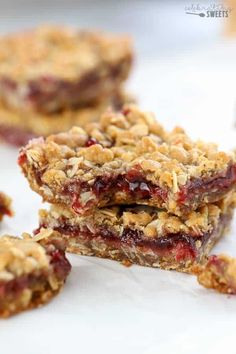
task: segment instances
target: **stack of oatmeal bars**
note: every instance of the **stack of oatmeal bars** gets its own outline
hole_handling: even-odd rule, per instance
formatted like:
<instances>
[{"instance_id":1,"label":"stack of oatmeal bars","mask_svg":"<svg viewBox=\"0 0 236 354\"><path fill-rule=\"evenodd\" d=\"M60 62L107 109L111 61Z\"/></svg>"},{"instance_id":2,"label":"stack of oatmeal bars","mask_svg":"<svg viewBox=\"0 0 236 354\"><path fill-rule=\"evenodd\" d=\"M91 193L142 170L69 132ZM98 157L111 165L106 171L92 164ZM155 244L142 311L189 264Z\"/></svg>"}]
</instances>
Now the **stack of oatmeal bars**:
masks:
<instances>
[{"instance_id":1,"label":"stack of oatmeal bars","mask_svg":"<svg viewBox=\"0 0 236 354\"><path fill-rule=\"evenodd\" d=\"M118 110L124 103L132 99L124 92L123 85L130 72L133 56L131 41L127 36L110 35L98 32L86 32L64 27L44 25L32 30L0 37L0 138L14 145L25 145L31 137L44 136L69 129L75 125L83 126L89 122L96 121L108 105Z\"/></svg>"},{"instance_id":2,"label":"stack of oatmeal bars","mask_svg":"<svg viewBox=\"0 0 236 354\"><path fill-rule=\"evenodd\" d=\"M186 271L195 264L202 262L214 245L229 227L235 205L236 165L235 155L219 151L215 145L199 141L192 141L180 127L168 132L157 122L152 114L141 111L136 105L126 105L119 113L109 110L102 115L99 122L88 124L85 128L75 127L68 132L32 140L26 147L21 149L18 162L31 187L35 191L51 204L50 210L41 210L38 240L43 239L42 231L46 229L59 232L66 243L68 251L85 255L91 255L117 260L127 264L137 263L141 265Z\"/></svg>"}]
</instances>

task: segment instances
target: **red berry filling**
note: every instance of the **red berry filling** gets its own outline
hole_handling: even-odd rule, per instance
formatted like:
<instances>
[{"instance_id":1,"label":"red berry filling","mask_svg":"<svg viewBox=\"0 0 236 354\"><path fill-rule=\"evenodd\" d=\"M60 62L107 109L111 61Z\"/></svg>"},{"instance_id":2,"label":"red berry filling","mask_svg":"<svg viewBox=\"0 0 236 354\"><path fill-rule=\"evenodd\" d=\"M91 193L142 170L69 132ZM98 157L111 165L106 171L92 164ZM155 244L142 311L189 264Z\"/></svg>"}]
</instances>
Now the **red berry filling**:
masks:
<instances>
[{"instance_id":1,"label":"red berry filling","mask_svg":"<svg viewBox=\"0 0 236 354\"><path fill-rule=\"evenodd\" d=\"M85 144L86 147L89 147L96 144L100 144L99 143L95 138L90 137L90 139L89 137Z\"/></svg>"},{"instance_id":2,"label":"red berry filling","mask_svg":"<svg viewBox=\"0 0 236 354\"><path fill-rule=\"evenodd\" d=\"M6 297L15 298L20 295L23 290L29 288L33 288L40 289L40 283L42 286L47 283L48 273L46 270L42 270L42 271L22 276L16 278L10 281L4 282L0 282L0 300L6 300ZM53 267L53 271L58 280L65 280L71 269L71 266L69 262L65 257L65 253L61 250L53 248L54 249L48 252L50 259L50 263Z\"/></svg>"},{"instance_id":3,"label":"red berry filling","mask_svg":"<svg viewBox=\"0 0 236 354\"><path fill-rule=\"evenodd\" d=\"M107 68L106 77L100 75L98 70L91 71L87 73L78 81L71 82L52 76L44 76L28 82L27 93L24 98L25 102L21 104L28 103L35 109L42 111L58 111L64 107L79 106L86 104L94 104L101 94L107 93L107 89L104 81L110 81L115 86L117 79L122 79L124 71L126 71L127 65L127 60L123 61ZM18 84L14 81L4 78L0 83L4 95L16 95L20 97L18 92L19 90Z\"/></svg>"},{"instance_id":4,"label":"red berry filling","mask_svg":"<svg viewBox=\"0 0 236 354\"><path fill-rule=\"evenodd\" d=\"M12 216L12 214L11 210L10 210L4 206L1 206L0 204L0 215L5 215Z\"/></svg>"},{"instance_id":5,"label":"red berry filling","mask_svg":"<svg viewBox=\"0 0 236 354\"><path fill-rule=\"evenodd\" d=\"M35 280L35 276L29 275L27 276L22 276L7 282L1 282L0 285L0 299L3 300L7 296L15 297L16 298L22 291L30 286L33 280Z\"/></svg>"},{"instance_id":6,"label":"red berry filling","mask_svg":"<svg viewBox=\"0 0 236 354\"><path fill-rule=\"evenodd\" d=\"M85 182L74 181L69 183L68 185L64 187L63 194L70 196L72 203L72 207L76 212L80 213L84 209L88 209L96 204L99 200L112 198L116 192L123 192L127 194L134 202L140 199L160 198L161 200L165 201L167 197L167 191L166 191L146 180L142 173L135 168L124 175L110 176L106 175L97 177L93 185L91 186ZM85 205L81 203L80 194L87 191L91 191L95 195L96 199L92 199L88 201Z\"/></svg>"},{"instance_id":7,"label":"red berry filling","mask_svg":"<svg viewBox=\"0 0 236 354\"><path fill-rule=\"evenodd\" d=\"M146 240L142 231L125 227L120 237L117 235L115 231L105 226L100 228L93 232L86 228L81 229L79 225L75 226L69 225L62 217L60 226L54 228L54 230L70 237L75 237L87 239L95 238L102 239L107 243L112 245L119 249L123 246L132 247L134 246L142 249L146 251L150 250L158 256L174 257L175 260L179 262L189 259L191 260L197 257L199 252L196 248L195 241L199 238L186 235L180 233L176 234L172 234L154 239ZM210 236L207 233L199 237L204 244Z\"/></svg>"},{"instance_id":8,"label":"red berry filling","mask_svg":"<svg viewBox=\"0 0 236 354\"><path fill-rule=\"evenodd\" d=\"M58 279L65 279L69 273L71 269L71 266L65 255L64 251L63 251L59 249L56 249L49 253L51 258L50 263L53 267L55 273Z\"/></svg>"},{"instance_id":9,"label":"red berry filling","mask_svg":"<svg viewBox=\"0 0 236 354\"><path fill-rule=\"evenodd\" d=\"M189 182L186 186L182 187L179 193L178 198L178 202L181 204L189 204L192 202L196 201L204 195L208 194L211 196L216 196L226 192L231 189L236 182L236 164L229 166L227 171L224 175L220 175L211 179L196 179Z\"/></svg>"}]
</instances>

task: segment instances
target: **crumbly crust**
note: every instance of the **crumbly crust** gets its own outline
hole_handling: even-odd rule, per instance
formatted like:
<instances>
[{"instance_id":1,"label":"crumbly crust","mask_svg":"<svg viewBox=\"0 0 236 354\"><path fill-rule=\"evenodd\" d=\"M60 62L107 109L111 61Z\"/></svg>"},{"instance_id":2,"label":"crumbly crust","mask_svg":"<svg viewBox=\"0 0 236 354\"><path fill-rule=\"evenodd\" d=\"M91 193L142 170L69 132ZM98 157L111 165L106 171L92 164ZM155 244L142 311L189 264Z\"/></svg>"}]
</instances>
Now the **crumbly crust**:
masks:
<instances>
[{"instance_id":1,"label":"crumbly crust","mask_svg":"<svg viewBox=\"0 0 236 354\"><path fill-rule=\"evenodd\" d=\"M43 247L32 240L28 234L24 234L23 239L7 235L0 237L0 280L12 280L14 277L23 275L28 274L36 270L42 269L49 268L50 260Z\"/></svg>"},{"instance_id":2,"label":"crumbly crust","mask_svg":"<svg viewBox=\"0 0 236 354\"><path fill-rule=\"evenodd\" d=\"M47 139L33 140L21 151L20 164L33 189L40 194L49 202L66 204L71 206L72 202L63 192L65 186L75 182L86 183L88 187L85 194L80 189L80 205L96 199L91 190L93 185L97 178L106 176L108 180L117 176L125 177L129 173L135 170L142 173L146 181L157 187L166 194L165 199L154 197L134 200L130 198L121 190L112 189L112 199L98 198L94 203L98 207L109 205L133 203L146 204L164 208L179 215L180 194L193 183L214 181L221 177L224 179L231 167L232 180L227 189L220 186L213 186L205 193L198 193L197 198L186 203L188 208L195 209L207 202L214 202L223 198L235 186L236 176L235 155L218 151L216 145L197 141L192 141L180 127L168 132L157 122L152 114L143 112L134 105L127 105L122 112L116 113L109 111L103 114L99 123L88 124L84 130L76 126L67 133L49 136ZM85 144L91 138L98 142L89 147Z\"/></svg>"},{"instance_id":3,"label":"crumbly crust","mask_svg":"<svg viewBox=\"0 0 236 354\"><path fill-rule=\"evenodd\" d=\"M229 255L220 254L222 255L215 255L211 256L207 259L203 265L197 265L192 268L193 274L197 275L198 282L205 287L210 289L214 289L221 293L232 294L236 294L236 259L228 256Z\"/></svg>"},{"instance_id":4,"label":"crumbly crust","mask_svg":"<svg viewBox=\"0 0 236 354\"><path fill-rule=\"evenodd\" d=\"M130 206L116 206L108 208L95 209L94 213L84 216L79 215L62 205L52 205L49 211L45 210L40 210L39 214L40 218L40 224L52 229L59 227L64 223L69 226L69 229L79 225L80 229L99 230L101 226L111 230L120 238L124 228L131 228L142 232L144 239L150 240L169 235L179 234L188 235L197 238L207 233L211 233L218 225L223 215L231 214L236 204L236 193L228 195L225 199L217 203L204 205L197 210L189 213L180 217L170 214L165 211L151 207L134 205Z\"/></svg>"},{"instance_id":5,"label":"crumbly crust","mask_svg":"<svg viewBox=\"0 0 236 354\"><path fill-rule=\"evenodd\" d=\"M10 216L12 215L11 204L11 197L10 199L7 195L2 192L0 192L0 222L5 214L6 215Z\"/></svg>"},{"instance_id":6,"label":"crumbly crust","mask_svg":"<svg viewBox=\"0 0 236 354\"><path fill-rule=\"evenodd\" d=\"M68 262L65 258L63 249L58 249L53 245L57 243L58 233L47 230L42 230L41 233L45 237L50 235L52 242L45 247L34 241L31 236L27 234L23 234L21 238L14 237L6 235L0 238L0 317L8 317L13 314L32 308L39 306L47 302L60 291L70 270L70 266ZM62 270L62 263L65 268Z\"/></svg>"},{"instance_id":7,"label":"crumbly crust","mask_svg":"<svg viewBox=\"0 0 236 354\"><path fill-rule=\"evenodd\" d=\"M108 106L119 109L124 103L133 102L134 98L127 94L121 90L121 91L115 93L98 102L97 104L85 107L81 107L76 109L67 109L61 112L48 114L34 112L30 112L26 114L22 111L11 109L2 102L0 102L0 138L8 140L7 139L3 132L9 131L9 136L16 128L19 136L21 132L35 137L40 136L47 136L51 134L57 133L71 129L74 126L79 126L84 127L89 123L95 122L99 120L100 116ZM25 143L26 144L28 142L29 138ZM25 145L21 143L20 146Z\"/></svg>"}]
</instances>

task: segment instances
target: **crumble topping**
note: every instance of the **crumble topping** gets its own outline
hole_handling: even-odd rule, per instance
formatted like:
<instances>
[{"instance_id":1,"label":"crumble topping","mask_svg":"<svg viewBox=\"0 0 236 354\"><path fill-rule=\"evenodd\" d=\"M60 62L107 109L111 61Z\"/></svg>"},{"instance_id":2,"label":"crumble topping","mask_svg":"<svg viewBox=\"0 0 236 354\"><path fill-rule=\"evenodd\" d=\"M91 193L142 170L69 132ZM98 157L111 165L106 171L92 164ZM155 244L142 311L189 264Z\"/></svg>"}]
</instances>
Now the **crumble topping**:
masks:
<instances>
[{"instance_id":1,"label":"crumble topping","mask_svg":"<svg viewBox=\"0 0 236 354\"><path fill-rule=\"evenodd\" d=\"M44 25L32 30L21 33L0 37L0 76L9 77L15 80L22 82L33 79L44 75L48 75L68 80L78 80L84 73L97 69L102 71L108 65L112 66L125 60L132 57L132 52L130 40L127 36L123 36L109 35L97 32L91 32L79 31L66 27Z\"/></svg>"},{"instance_id":2,"label":"crumble topping","mask_svg":"<svg viewBox=\"0 0 236 354\"><path fill-rule=\"evenodd\" d=\"M16 276L18 277L25 274L28 274L36 270L48 268L49 266L49 258L45 250L42 246L37 243L33 241L29 234L23 234L21 239L12 236L6 235L0 238L0 280L11 280Z\"/></svg>"},{"instance_id":3,"label":"crumble topping","mask_svg":"<svg viewBox=\"0 0 236 354\"><path fill-rule=\"evenodd\" d=\"M176 128L170 132L166 131L155 119L153 115L140 110L134 105L126 105L122 112L116 113L108 110L101 118L100 122L88 124L84 130L76 126L68 132L50 136L44 140L33 140L20 152L26 156L26 163L21 165L28 175L35 170L39 172L42 184L41 191L47 186L53 193L60 193L62 188L71 178L92 184L97 176L123 174L135 167L140 169L147 180L159 186L174 195L191 180L199 178L204 179L223 176L229 167L235 164L235 155L227 154L218 150L216 145L199 141L192 141L181 128ZM87 147L86 140L93 138L98 143ZM172 199L174 210L176 202Z\"/></svg>"}]
</instances>

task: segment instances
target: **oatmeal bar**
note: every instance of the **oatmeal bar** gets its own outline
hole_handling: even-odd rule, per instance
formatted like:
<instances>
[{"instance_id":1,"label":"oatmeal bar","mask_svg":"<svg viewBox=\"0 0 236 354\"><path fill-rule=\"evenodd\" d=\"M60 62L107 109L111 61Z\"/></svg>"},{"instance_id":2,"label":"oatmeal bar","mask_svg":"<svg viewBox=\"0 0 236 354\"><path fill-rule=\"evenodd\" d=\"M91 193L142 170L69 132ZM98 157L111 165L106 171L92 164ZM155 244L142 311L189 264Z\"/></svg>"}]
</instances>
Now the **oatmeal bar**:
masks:
<instances>
[{"instance_id":1,"label":"oatmeal bar","mask_svg":"<svg viewBox=\"0 0 236 354\"><path fill-rule=\"evenodd\" d=\"M134 100L131 96L121 91L113 95L104 99L95 105L73 109L67 109L61 112L48 114L34 112L30 112L26 114L23 112L10 109L0 101L0 140L4 141L12 145L19 146L25 145L31 139L40 136L48 136L48 135L71 129L75 124L83 127L90 122L93 122L99 120L100 114L104 112L107 107L110 106L117 110L121 108L124 103L133 102Z\"/></svg>"},{"instance_id":2,"label":"oatmeal bar","mask_svg":"<svg viewBox=\"0 0 236 354\"><path fill-rule=\"evenodd\" d=\"M193 267L193 273L197 275L200 284L207 288L214 289L221 293L232 294L236 294L236 259L230 257L226 255L220 254L222 255L213 255L209 257L205 264Z\"/></svg>"},{"instance_id":3,"label":"oatmeal bar","mask_svg":"<svg viewBox=\"0 0 236 354\"><path fill-rule=\"evenodd\" d=\"M44 247L33 241L29 235L25 234L23 239L10 236L5 236L0 239L0 317L8 317L19 312L39 306L47 302L60 291L70 271L71 267L67 259L65 257L63 241L59 240L56 232L43 231L44 237L50 233L51 242Z\"/></svg>"},{"instance_id":4,"label":"oatmeal bar","mask_svg":"<svg viewBox=\"0 0 236 354\"><path fill-rule=\"evenodd\" d=\"M126 36L111 35L95 32L78 31L70 28L44 25L33 30L6 36L0 38L0 96L8 105L19 109L40 111L45 113L54 112L59 110L93 102L116 90L118 86L124 82L130 71L133 56L130 38Z\"/></svg>"},{"instance_id":5,"label":"oatmeal bar","mask_svg":"<svg viewBox=\"0 0 236 354\"><path fill-rule=\"evenodd\" d=\"M10 216L12 215L11 204L11 199L6 195L2 192L0 192L0 222L5 214L6 215Z\"/></svg>"},{"instance_id":6,"label":"oatmeal bar","mask_svg":"<svg viewBox=\"0 0 236 354\"><path fill-rule=\"evenodd\" d=\"M187 271L190 265L201 261L229 226L235 204L235 195L230 195L219 203L206 205L184 217L178 217L156 208L145 206L125 206L96 209L92 215L81 216L60 205L53 205L49 211L40 210L40 226L36 233L40 230L46 228L53 229L61 234L66 243L68 251L85 255L95 256L113 259L126 263L136 263L140 265ZM39 235L38 239L43 238Z\"/></svg>"},{"instance_id":7,"label":"oatmeal bar","mask_svg":"<svg viewBox=\"0 0 236 354\"><path fill-rule=\"evenodd\" d=\"M101 117L100 122L87 125L85 131L77 126L68 132L50 136L46 139L39 139L33 140L20 152L19 163L33 190L40 194L47 202L63 204L80 214L91 212L92 208L121 204L142 204L162 208L179 215L190 210L194 210L206 203L210 203L220 200L236 187L236 160L234 155L218 151L215 145L199 141L193 142L180 127L170 132L165 131L152 115L141 111L134 105L127 105L120 113L108 111Z\"/></svg>"}]
</instances>

